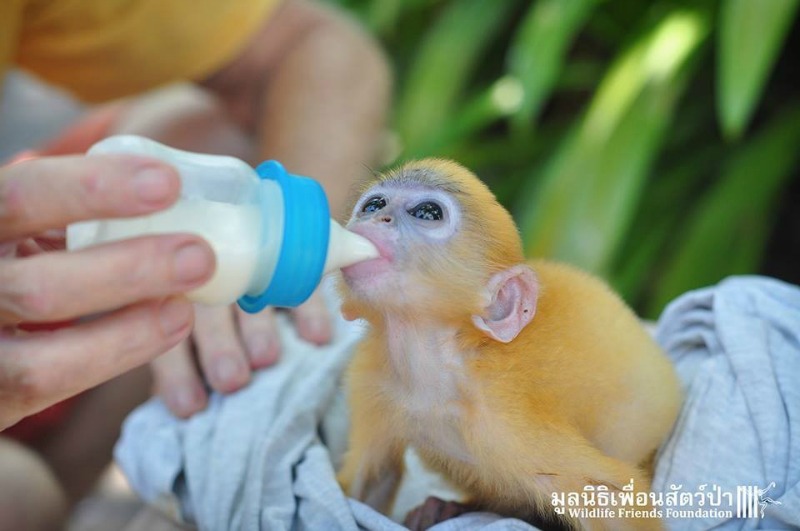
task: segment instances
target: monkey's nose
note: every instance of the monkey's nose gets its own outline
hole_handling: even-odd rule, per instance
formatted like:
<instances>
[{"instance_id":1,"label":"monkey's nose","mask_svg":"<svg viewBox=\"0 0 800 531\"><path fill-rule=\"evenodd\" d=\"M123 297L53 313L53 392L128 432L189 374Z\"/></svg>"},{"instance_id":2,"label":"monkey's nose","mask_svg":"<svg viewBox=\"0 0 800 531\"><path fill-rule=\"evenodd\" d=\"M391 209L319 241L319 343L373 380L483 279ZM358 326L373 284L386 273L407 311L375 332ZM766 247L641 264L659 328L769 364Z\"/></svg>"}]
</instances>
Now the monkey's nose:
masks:
<instances>
[{"instance_id":1,"label":"monkey's nose","mask_svg":"<svg viewBox=\"0 0 800 531\"><path fill-rule=\"evenodd\" d=\"M392 223L393 221L393 217L390 215L382 215L377 219L381 222L388 223Z\"/></svg>"}]
</instances>

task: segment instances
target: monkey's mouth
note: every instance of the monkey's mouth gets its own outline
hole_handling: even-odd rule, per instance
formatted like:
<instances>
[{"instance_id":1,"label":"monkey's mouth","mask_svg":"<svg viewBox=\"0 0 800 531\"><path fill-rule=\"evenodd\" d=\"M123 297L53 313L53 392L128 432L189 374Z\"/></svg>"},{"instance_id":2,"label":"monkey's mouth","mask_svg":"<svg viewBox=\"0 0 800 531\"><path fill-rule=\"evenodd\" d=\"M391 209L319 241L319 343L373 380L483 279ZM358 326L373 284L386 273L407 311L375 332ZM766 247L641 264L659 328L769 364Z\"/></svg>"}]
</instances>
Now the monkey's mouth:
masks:
<instances>
[{"instance_id":1,"label":"monkey's mouth","mask_svg":"<svg viewBox=\"0 0 800 531\"><path fill-rule=\"evenodd\" d=\"M357 282L376 277L388 272L391 268L389 260L381 256L377 258L355 264L342 269L343 276L348 283Z\"/></svg>"},{"instance_id":2,"label":"monkey's mouth","mask_svg":"<svg viewBox=\"0 0 800 531\"><path fill-rule=\"evenodd\" d=\"M387 272L391 269L393 254L389 246L379 238L375 238L368 230L357 230L360 228L357 227L349 229L371 241L379 251L379 257L354 264L346 267L342 269L343 276L348 283L358 282L381 275Z\"/></svg>"}]
</instances>

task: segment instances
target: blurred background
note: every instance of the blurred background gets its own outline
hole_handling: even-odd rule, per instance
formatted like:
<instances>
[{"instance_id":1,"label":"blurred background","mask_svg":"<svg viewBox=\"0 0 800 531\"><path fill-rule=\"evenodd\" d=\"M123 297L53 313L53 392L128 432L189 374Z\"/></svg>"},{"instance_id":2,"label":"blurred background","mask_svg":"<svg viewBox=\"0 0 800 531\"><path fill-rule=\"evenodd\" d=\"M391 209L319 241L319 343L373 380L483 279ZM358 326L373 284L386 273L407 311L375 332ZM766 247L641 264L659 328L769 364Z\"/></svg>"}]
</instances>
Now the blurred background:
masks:
<instances>
[{"instance_id":1,"label":"blurred background","mask_svg":"<svg viewBox=\"0 0 800 531\"><path fill-rule=\"evenodd\" d=\"M517 218L528 256L545 256L571 262L605 277L643 316L656 318L667 302L686 290L712 284L731 274L764 273L800 284L800 32L797 0L335 0L328 0L352 12L382 42L394 66L397 86L392 121L392 148L386 162L433 155L454 158L479 173Z\"/></svg>"}]
</instances>

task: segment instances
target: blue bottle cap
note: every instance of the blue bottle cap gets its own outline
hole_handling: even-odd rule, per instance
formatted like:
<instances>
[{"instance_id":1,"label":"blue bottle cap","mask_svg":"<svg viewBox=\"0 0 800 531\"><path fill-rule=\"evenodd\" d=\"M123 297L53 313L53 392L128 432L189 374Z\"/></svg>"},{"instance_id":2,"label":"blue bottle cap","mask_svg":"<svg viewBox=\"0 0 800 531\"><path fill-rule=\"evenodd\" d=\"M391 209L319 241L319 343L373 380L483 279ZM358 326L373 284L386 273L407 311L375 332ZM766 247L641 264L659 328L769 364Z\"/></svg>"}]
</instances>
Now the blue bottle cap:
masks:
<instances>
[{"instance_id":1,"label":"blue bottle cap","mask_svg":"<svg viewBox=\"0 0 800 531\"><path fill-rule=\"evenodd\" d=\"M251 296L245 295L238 300L239 306L248 313L257 313L267 306L296 307L309 298L321 280L328 249L330 226L330 213L326 196L320 184L310 178L289 174L277 161L266 161L255 168L260 178L276 181L282 189L284 204L284 228L282 245L274 274L266 290L260 294Z\"/></svg>"}]
</instances>

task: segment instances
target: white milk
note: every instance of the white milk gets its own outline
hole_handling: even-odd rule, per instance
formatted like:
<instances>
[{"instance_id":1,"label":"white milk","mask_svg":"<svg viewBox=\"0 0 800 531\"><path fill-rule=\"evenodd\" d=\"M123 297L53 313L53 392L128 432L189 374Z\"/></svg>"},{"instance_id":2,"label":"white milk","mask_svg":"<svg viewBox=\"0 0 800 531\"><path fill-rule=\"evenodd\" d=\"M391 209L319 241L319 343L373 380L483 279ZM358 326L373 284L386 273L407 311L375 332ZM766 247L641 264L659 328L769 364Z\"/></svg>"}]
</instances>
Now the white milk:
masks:
<instances>
[{"instance_id":1,"label":"white milk","mask_svg":"<svg viewBox=\"0 0 800 531\"><path fill-rule=\"evenodd\" d=\"M84 222L69 225L67 237L70 249L79 249L90 245L147 235L175 233L193 233L205 239L213 249L216 257L216 271L206 284L186 294L194 301L214 305L231 303L249 290L259 259L261 219L258 206L242 204L237 205L202 199L182 199L170 208L154 214L133 218Z\"/></svg>"}]
</instances>

